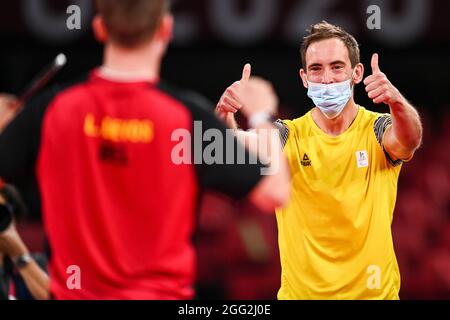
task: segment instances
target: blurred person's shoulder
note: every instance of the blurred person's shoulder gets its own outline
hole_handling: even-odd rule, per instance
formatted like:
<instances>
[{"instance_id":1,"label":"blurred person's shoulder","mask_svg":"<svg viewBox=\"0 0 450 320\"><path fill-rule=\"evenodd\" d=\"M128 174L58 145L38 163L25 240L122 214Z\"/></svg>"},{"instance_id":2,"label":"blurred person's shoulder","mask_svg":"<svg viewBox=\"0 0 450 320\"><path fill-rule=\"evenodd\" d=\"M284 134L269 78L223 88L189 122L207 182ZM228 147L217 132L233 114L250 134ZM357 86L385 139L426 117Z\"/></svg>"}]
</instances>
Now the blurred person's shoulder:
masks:
<instances>
[{"instance_id":1,"label":"blurred person's shoulder","mask_svg":"<svg viewBox=\"0 0 450 320\"><path fill-rule=\"evenodd\" d=\"M46 110L56 97L66 93L76 87L80 84L88 80L89 76L89 72L84 72L73 78L60 82L55 83L52 85L44 89L38 94L34 97L32 97L29 101L24 104L24 109L35 112L42 112Z\"/></svg>"},{"instance_id":2,"label":"blurred person's shoulder","mask_svg":"<svg viewBox=\"0 0 450 320\"><path fill-rule=\"evenodd\" d=\"M164 93L187 106L191 111L204 113L205 112L209 113L213 113L214 107L211 101L204 96L199 93L195 91L183 88L178 87L164 80L160 80L157 87Z\"/></svg>"}]
</instances>

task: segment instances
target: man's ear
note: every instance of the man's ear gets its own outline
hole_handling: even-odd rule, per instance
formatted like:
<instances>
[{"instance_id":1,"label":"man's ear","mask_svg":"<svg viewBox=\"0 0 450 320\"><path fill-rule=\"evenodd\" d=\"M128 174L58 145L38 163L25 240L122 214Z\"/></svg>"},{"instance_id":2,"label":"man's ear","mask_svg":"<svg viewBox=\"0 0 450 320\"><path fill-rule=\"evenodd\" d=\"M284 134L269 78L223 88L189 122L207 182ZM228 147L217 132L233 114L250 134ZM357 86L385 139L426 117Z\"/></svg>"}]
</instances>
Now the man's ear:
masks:
<instances>
[{"instance_id":1,"label":"man's ear","mask_svg":"<svg viewBox=\"0 0 450 320\"><path fill-rule=\"evenodd\" d=\"M308 88L308 82L306 73L302 67L299 71L299 74L303 84L305 88Z\"/></svg>"},{"instance_id":2,"label":"man's ear","mask_svg":"<svg viewBox=\"0 0 450 320\"><path fill-rule=\"evenodd\" d=\"M354 84L358 84L363 80L364 72L364 67L362 63L358 63L355 68L354 73L353 82Z\"/></svg>"},{"instance_id":3,"label":"man's ear","mask_svg":"<svg viewBox=\"0 0 450 320\"><path fill-rule=\"evenodd\" d=\"M97 41L101 43L106 43L108 40L108 33L103 18L99 15L98 14L93 18L92 25L94 35Z\"/></svg>"},{"instance_id":4,"label":"man's ear","mask_svg":"<svg viewBox=\"0 0 450 320\"><path fill-rule=\"evenodd\" d=\"M173 36L174 20L173 15L169 13L166 13L162 18L159 27L156 32L155 37L157 40L168 43L170 42Z\"/></svg>"}]
</instances>

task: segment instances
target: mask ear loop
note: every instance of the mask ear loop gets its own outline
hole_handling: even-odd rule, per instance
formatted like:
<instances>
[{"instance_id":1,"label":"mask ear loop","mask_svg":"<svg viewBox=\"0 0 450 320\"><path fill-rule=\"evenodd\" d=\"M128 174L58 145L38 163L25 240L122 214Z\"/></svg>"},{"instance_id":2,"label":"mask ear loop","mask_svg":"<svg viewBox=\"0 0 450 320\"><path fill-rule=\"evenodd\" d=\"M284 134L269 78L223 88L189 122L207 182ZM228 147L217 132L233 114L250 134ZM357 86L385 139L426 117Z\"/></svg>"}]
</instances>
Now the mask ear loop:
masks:
<instances>
[{"instance_id":1,"label":"mask ear loop","mask_svg":"<svg viewBox=\"0 0 450 320\"><path fill-rule=\"evenodd\" d=\"M350 85L352 90L354 89L355 85L354 81L356 74L355 75L356 71L356 67L355 67L352 72L351 78L349 79L350 81Z\"/></svg>"}]
</instances>

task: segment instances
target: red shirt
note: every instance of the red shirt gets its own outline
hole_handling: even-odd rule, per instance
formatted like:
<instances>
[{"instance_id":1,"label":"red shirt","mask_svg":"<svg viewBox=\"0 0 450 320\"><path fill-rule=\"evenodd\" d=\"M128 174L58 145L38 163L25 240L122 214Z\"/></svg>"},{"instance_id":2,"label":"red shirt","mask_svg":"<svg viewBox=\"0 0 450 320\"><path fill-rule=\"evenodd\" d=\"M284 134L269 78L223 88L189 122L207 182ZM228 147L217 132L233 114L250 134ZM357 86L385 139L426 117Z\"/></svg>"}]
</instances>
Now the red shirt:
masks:
<instances>
[{"instance_id":1,"label":"red shirt","mask_svg":"<svg viewBox=\"0 0 450 320\"><path fill-rule=\"evenodd\" d=\"M36 111L30 110L16 120L7 134L20 140L14 132L21 122L40 121L39 142L34 156L42 202L43 219L51 253L49 268L52 292L57 299L189 299L193 297L196 265L195 251L192 240L196 222L196 209L199 191L204 188L211 188L236 197L245 196L259 180L260 165L175 165L171 157L173 149L179 142L170 139L177 128L193 132L193 121L202 120L204 130L215 127L225 133L225 127L198 99L190 94L149 82L117 82L104 79L95 70L87 80L58 93L44 109L41 117L29 119L25 115ZM3 171L0 161L0 176L6 176L11 172ZM2 152L2 142L0 138L0 152Z\"/></svg>"}]
</instances>

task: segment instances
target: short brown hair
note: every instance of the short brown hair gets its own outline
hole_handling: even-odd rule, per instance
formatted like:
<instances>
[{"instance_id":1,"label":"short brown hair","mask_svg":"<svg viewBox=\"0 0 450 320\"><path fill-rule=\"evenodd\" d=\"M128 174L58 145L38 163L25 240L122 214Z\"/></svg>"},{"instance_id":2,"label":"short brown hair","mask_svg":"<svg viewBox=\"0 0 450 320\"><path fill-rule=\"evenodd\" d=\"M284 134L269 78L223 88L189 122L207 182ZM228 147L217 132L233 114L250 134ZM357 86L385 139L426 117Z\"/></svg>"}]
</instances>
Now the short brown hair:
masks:
<instances>
[{"instance_id":1,"label":"short brown hair","mask_svg":"<svg viewBox=\"0 0 450 320\"><path fill-rule=\"evenodd\" d=\"M126 47L134 47L139 45L154 35L164 13L168 8L168 1L164 0L96 0L97 9L104 21L108 32L111 39L119 45Z\"/></svg>"},{"instance_id":2,"label":"short brown hair","mask_svg":"<svg viewBox=\"0 0 450 320\"><path fill-rule=\"evenodd\" d=\"M323 40L333 38L337 38L341 40L345 45L347 47L352 67L355 67L360 61L360 53L359 46L355 38L340 27L329 23L325 21L312 25L309 31L309 34L303 38L303 42L301 48L301 55L303 67L306 68L306 52L308 48L312 43Z\"/></svg>"}]
</instances>

